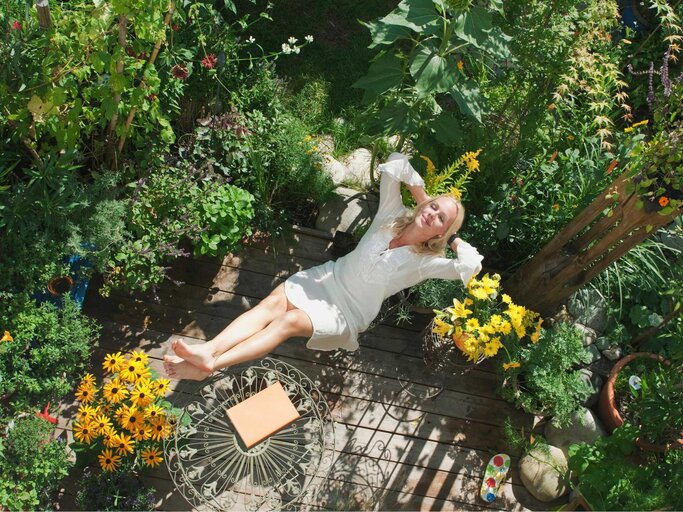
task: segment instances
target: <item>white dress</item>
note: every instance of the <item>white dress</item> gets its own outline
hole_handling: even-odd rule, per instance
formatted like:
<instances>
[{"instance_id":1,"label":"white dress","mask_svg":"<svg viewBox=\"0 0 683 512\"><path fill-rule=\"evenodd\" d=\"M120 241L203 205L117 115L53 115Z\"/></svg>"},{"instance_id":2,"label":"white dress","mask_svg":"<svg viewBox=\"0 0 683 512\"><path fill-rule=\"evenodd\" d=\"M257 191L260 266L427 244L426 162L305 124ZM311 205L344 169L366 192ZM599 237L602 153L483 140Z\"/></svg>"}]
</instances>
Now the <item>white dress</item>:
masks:
<instances>
[{"instance_id":1,"label":"white dress","mask_svg":"<svg viewBox=\"0 0 683 512\"><path fill-rule=\"evenodd\" d=\"M313 325L313 334L306 344L308 348L319 350L333 350L337 349L356 350L358 346L357 335L366 330L379 311L382 303L386 298L406 288L411 287L429 278L459 279L466 283L481 270L482 256L469 244L464 242L458 243L457 258L452 259L441 256L418 254L412 251L410 246L403 246L392 249L388 247L393 235L388 226L393 220L409 211L402 203L400 188L401 181L411 185L424 185L423 180L410 164L407 156L394 152L385 163L379 166L381 173L379 209L368 230L354 251L336 260L298 272L285 281L285 292L288 299L293 305L307 313Z\"/></svg>"}]
</instances>

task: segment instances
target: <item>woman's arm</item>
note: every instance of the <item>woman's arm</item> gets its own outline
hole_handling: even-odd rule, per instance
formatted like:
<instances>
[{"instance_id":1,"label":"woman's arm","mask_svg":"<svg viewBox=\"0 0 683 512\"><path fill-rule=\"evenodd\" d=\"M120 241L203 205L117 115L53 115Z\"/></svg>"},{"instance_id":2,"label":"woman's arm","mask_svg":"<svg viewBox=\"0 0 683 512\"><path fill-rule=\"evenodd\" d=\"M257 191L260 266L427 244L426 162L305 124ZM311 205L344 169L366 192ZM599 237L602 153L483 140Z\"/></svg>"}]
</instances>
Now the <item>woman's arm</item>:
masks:
<instances>
[{"instance_id":1,"label":"woman's arm","mask_svg":"<svg viewBox=\"0 0 683 512\"><path fill-rule=\"evenodd\" d=\"M416 204L420 205L419 204L423 202L432 199L426 192L423 185L406 185L412 196Z\"/></svg>"}]
</instances>

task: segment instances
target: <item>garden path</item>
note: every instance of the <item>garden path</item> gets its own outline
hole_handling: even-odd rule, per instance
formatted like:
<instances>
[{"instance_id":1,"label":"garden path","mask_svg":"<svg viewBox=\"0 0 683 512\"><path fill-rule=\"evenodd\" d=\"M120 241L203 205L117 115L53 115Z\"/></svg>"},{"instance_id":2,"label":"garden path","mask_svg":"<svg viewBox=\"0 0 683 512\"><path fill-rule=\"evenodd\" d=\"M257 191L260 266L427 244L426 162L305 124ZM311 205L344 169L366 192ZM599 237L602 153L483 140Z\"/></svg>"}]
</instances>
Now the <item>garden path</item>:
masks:
<instances>
[{"instance_id":1,"label":"garden path","mask_svg":"<svg viewBox=\"0 0 683 512\"><path fill-rule=\"evenodd\" d=\"M364 510L376 505L379 510L526 510L546 510L553 505L536 501L520 483L516 457L508 479L494 504L486 504L478 497L482 472L491 455L506 450L501 424L509 416L515 426L529 431L534 419L501 400L495 391L499 379L491 365L483 364L464 376L449 376L441 393L433 399L417 399L403 389L397 377L410 382L416 392L425 391L441 381L427 372L421 357L421 331L429 319L417 316L411 325L381 324L361 337L359 351L326 353L307 350L303 339L289 340L272 355L293 365L310 377L327 396L335 422L336 462L318 503L302 503L302 509ZM254 240L238 254L226 256L225 261L181 259L172 267L171 276L185 284L160 286L158 304L147 295L114 295L104 300L97 292L97 278L92 283L83 309L103 326L99 349L94 353L93 368L99 368L105 352L141 349L150 355L150 365L162 374L162 359L174 337L182 336L190 343L200 343L216 335L227 323L268 294L271 289L292 273L330 259L331 240L322 233L303 229L272 246L264 240ZM144 478L158 490L159 510L185 510L192 508L175 489L163 464ZM71 424L78 404L62 404L60 426L71 440ZM75 509L73 498L76 481L67 481L59 504L62 510Z\"/></svg>"}]
</instances>

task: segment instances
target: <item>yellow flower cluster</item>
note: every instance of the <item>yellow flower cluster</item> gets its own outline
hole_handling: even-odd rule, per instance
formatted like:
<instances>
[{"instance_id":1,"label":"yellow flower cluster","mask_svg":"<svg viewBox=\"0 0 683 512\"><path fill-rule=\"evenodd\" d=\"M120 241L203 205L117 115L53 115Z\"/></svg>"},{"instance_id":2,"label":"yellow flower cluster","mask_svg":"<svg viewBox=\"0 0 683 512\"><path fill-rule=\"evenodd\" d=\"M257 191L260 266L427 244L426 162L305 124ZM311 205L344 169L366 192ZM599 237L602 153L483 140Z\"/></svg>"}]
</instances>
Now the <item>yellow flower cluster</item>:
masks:
<instances>
[{"instance_id":1,"label":"yellow flower cluster","mask_svg":"<svg viewBox=\"0 0 683 512\"><path fill-rule=\"evenodd\" d=\"M480 165L478 159L481 149L473 152L467 152L446 168L442 172L437 171L436 167L432 161L426 156L420 156L426 163L425 189L430 196L435 196L445 194L451 195L459 201L462 196L462 192L464 185L468 182L470 174L480 170Z\"/></svg>"},{"instance_id":2,"label":"yellow flower cluster","mask_svg":"<svg viewBox=\"0 0 683 512\"><path fill-rule=\"evenodd\" d=\"M138 452L144 464L150 467L158 466L164 460L158 443L167 437L171 430L166 406L160 402L168 390L170 383L168 379L153 377L148 364L148 356L141 351L134 351L125 356L119 352L107 354L102 365L105 372L111 374L111 378L100 389L96 385L94 375L88 373L82 379L76 392L76 397L81 403L73 429L74 438L79 442L88 445L95 443L102 448L98 457L101 467L108 472L116 470L124 458Z\"/></svg>"},{"instance_id":3,"label":"yellow flower cluster","mask_svg":"<svg viewBox=\"0 0 683 512\"><path fill-rule=\"evenodd\" d=\"M11 336L10 332L5 330L4 333L4 334L0 340L0 342L10 342L14 340L15 339Z\"/></svg>"},{"instance_id":4,"label":"yellow flower cluster","mask_svg":"<svg viewBox=\"0 0 683 512\"><path fill-rule=\"evenodd\" d=\"M440 311L435 309L436 316L434 322L433 332L445 337L451 337L456 345L470 361L475 362L498 354L508 336L514 335L520 340L525 337L534 324L539 315L523 306L515 304L508 294L500 294L500 276L486 274L480 279L472 278L467 287L467 297L462 301L455 299L452 306ZM538 319L535 331L530 336L531 343L536 343L540 335L542 319Z\"/></svg>"},{"instance_id":5,"label":"yellow flower cluster","mask_svg":"<svg viewBox=\"0 0 683 512\"><path fill-rule=\"evenodd\" d=\"M650 122L647 119L642 121L635 123L629 127L625 128L624 127L624 132L628 133L633 131L635 128L646 125Z\"/></svg>"}]
</instances>

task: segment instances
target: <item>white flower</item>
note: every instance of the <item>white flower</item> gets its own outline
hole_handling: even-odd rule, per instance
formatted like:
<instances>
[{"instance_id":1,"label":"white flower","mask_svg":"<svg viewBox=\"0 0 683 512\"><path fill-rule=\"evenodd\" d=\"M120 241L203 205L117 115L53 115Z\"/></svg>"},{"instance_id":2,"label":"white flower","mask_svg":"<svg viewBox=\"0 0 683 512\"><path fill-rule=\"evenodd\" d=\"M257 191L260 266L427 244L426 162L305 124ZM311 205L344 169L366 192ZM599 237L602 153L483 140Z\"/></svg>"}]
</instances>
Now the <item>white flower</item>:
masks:
<instances>
[{"instance_id":1,"label":"white flower","mask_svg":"<svg viewBox=\"0 0 683 512\"><path fill-rule=\"evenodd\" d=\"M255 38L252 36L250 36L247 40L248 44L249 42L250 44L255 42Z\"/></svg>"},{"instance_id":2,"label":"white flower","mask_svg":"<svg viewBox=\"0 0 683 512\"><path fill-rule=\"evenodd\" d=\"M300 47L293 47L292 49L293 53L298 54L300 53Z\"/></svg>"},{"instance_id":3,"label":"white flower","mask_svg":"<svg viewBox=\"0 0 683 512\"><path fill-rule=\"evenodd\" d=\"M285 43L283 43L282 46L282 51L284 54L288 54L292 53L292 49L289 44Z\"/></svg>"},{"instance_id":4,"label":"white flower","mask_svg":"<svg viewBox=\"0 0 683 512\"><path fill-rule=\"evenodd\" d=\"M298 39L292 36L288 38L288 43L291 45L295 45L298 40Z\"/></svg>"},{"instance_id":5,"label":"white flower","mask_svg":"<svg viewBox=\"0 0 683 512\"><path fill-rule=\"evenodd\" d=\"M311 43L312 43L314 39L312 35L306 35L305 38L306 42Z\"/></svg>"}]
</instances>

